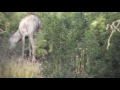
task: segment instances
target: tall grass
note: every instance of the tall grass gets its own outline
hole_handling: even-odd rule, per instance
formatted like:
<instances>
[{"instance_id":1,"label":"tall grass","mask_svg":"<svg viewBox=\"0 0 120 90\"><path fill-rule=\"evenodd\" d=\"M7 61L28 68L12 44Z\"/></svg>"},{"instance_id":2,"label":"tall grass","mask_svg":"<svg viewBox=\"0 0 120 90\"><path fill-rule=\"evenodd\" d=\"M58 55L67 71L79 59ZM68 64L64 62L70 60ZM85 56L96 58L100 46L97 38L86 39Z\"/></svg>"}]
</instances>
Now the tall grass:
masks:
<instances>
[{"instance_id":1,"label":"tall grass","mask_svg":"<svg viewBox=\"0 0 120 90\"><path fill-rule=\"evenodd\" d=\"M15 59L9 60L0 60L0 78L43 78L42 73L42 67L41 69L42 64L38 63L33 63L29 61L26 60L21 63L18 63L18 60L14 58Z\"/></svg>"}]
</instances>

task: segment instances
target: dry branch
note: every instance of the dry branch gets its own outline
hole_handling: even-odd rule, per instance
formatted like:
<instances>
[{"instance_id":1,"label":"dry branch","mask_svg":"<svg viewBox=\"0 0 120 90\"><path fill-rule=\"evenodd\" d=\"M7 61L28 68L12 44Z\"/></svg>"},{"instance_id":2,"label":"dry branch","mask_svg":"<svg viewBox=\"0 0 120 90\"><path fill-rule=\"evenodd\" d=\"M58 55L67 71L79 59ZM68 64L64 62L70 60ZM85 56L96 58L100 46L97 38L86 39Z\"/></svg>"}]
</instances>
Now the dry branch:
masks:
<instances>
[{"instance_id":1,"label":"dry branch","mask_svg":"<svg viewBox=\"0 0 120 90\"><path fill-rule=\"evenodd\" d=\"M119 28L120 24L120 20L118 20L114 21L111 25L108 24L106 28L106 30L110 29L111 31L111 33L108 39L107 45L108 43L107 47L107 51L108 50L110 45L110 41L113 35L113 33L117 31L120 32ZM116 24L116 25L115 26L115 24Z\"/></svg>"},{"instance_id":2,"label":"dry branch","mask_svg":"<svg viewBox=\"0 0 120 90\"><path fill-rule=\"evenodd\" d=\"M4 30L0 28L0 34L3 34L4 33L8 31L4 31Z\"/></svg>"},{"instance_id":3,"label":"dry branch","mask_svg":"<svg viewBox=\"0 0 120 90\"><path fill-rule=\"evenodd\" d=\"M107 44L108 42L107 49L108 50L109 49L111 37L114 35L112 34L116 31L112 31L108 39L108 40Z\"/></svg>"}]
</instances>

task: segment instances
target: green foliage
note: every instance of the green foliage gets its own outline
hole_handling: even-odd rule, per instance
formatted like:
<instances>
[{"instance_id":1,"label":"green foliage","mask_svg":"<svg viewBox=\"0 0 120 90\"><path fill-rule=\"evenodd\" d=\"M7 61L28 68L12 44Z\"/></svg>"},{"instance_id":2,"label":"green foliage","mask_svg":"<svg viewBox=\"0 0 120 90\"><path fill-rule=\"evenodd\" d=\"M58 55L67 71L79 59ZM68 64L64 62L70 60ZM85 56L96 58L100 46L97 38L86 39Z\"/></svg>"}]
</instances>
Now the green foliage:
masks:
<instances>
[{"instance_id":1,"label":"green foliage","mask_svg":"<svg viewBox=\"0 0 120 90\"><path fill-rule=\"evenodd\" d=\"M37 34L36 42L37 40L36 45L36 55L37 57L41 57L42 55L46 55L47 53L48 52L44 49L47 45L47 42L44 38L44 34L41 30L41 32Z\"/></svg>"},{"instance_id":2,"label":"green foliage","mask_svg":"<svg viewBox=\"0 0 120 90\"><path fill-rule=\"evenodd\" d=\"M119 12L34 12L41 20L42 22L42 28L36 35L35 41L36 45L36 57L41 60L44 57L42 70L44 77L61 77L66 78L70 77L75 78L84 78L82 77L92 78L96 77L97 78L102 77L100 78L109 77L120 77L120 59L119 61L120 55L120 33L115 32L113 36L111 39L111 45L109 50L105 49L107 48L107 41L110 34L110 32L106 31L106 26L107 24L111 24L114 20L120 19L120 15ZM8 40L9 33L14 33L17 29L20 21L23 17L32 13L32 12L0 12L0 27L4 30L9 31L8 32L0 36L0 42L1 40L0 46L4 45L5 50L7 46L5 42L6 41ZM3 52L1 52L0 51L1 57ZM26 52L28 49L27 47ZM19 52L14 52L17 53Z\"/></svg>"}]
</instances>

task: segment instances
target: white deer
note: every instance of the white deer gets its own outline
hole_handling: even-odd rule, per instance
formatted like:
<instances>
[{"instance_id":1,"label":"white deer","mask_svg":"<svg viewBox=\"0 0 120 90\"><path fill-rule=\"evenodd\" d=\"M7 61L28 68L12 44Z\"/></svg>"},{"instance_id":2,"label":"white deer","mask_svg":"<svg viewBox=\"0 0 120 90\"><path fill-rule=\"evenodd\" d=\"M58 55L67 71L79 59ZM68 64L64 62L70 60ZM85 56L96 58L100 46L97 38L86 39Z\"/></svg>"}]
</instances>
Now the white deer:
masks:
<instances>
[{"instance_id":1,"label":"white deer","mask_svg":"<svg viewBox=\"0 0 120 90\"><path fill-rule=\"evenodd\" d=\"M10 42L10 48L15 48L17 41L18 43L21 39L22 41L22 59L21 60L25 59L24 58L24 54L25 44L25 38L28 37L29 39L29 56L32 60L32 62L35 62L36 61L35 54L35 49L34 45L33 34L38 31L41 27L42 26L41 23L40 19L36 16L34 15L30 15L25 17L20 21L18 30L11 36L9 40Z\"/></svg>"}]
</instances>

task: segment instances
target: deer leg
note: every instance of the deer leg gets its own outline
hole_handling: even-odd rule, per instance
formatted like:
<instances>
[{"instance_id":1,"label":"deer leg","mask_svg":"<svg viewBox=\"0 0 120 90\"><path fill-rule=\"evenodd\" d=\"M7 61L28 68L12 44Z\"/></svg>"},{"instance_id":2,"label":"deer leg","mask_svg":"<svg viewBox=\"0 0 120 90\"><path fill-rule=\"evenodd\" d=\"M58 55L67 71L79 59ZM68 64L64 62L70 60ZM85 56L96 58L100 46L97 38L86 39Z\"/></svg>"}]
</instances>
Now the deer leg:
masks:
<instances>
[{"instance_id":1,"label":"deer leg","mask_svg":"<svg viewBox=\"0 0 120 90\"><path fill-rule=\"evenodd\" d=\"M23 36L22 39L22 61L24 59L24 55L25 45L25 36Z\"/></svg>"},{"instance_id":2,"label":"deer leg","mask_svg":"<svg viewBox=\"0 0 120 90\"><path fill-rule=\"evenodd\" d=\"M31 59L32 54L31 49L31 45L29 40L29 59Z\"/></svg>"},{"instance_id":3,"label":"deer leg","mask_svg":"<svg viewBox=\"0 0 120 90\"><path fill-rule=\"evenodd\" d=\"M29 36L29 40L32 48L32 62L35 62L36 61L35 56L35 50L34 45L33 36Z\"/></svg>"}]
</instances>

